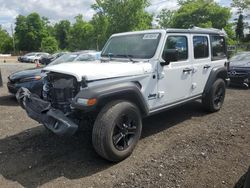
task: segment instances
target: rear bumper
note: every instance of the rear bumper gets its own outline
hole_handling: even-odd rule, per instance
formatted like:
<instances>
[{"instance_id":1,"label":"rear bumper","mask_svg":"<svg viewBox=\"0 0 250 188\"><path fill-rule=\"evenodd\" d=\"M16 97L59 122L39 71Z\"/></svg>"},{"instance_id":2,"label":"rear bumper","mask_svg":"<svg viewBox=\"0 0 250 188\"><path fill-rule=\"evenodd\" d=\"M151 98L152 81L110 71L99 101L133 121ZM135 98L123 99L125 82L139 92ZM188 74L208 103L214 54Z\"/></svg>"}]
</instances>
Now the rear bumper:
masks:
<instances>
[{"instance_id":1,"label":"rear bumper","mask_svg":"<svg viewBox=\"0 0 250 188\"><path fill-rule=\"evenodd\" d=\"M47 128L57 135L62 136L70 136L74 134L77 130L78 129L78 125L76 124L61 111L53 108L50 103L41 99L36 95L35 94L31 94L29 90L25 88L20 88L17 93L16 95L17 99L20 104L26 111L29 117L35 120L40 123L44 124Z\"/></svg>"}]
</instances>

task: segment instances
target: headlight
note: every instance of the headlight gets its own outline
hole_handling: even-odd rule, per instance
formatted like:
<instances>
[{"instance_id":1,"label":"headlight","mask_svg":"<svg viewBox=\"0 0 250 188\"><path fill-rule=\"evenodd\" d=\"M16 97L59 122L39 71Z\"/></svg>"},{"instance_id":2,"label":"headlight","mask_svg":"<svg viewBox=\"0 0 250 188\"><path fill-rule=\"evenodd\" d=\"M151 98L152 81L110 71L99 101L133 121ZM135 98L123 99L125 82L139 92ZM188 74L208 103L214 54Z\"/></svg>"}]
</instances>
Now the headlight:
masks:
<instances>
[{"instance_id":1,"label":"headlight","mask_svg":"<svg viewBox=\"0 0 250 188\"><path fill-rule=\"evenodd\" d=\"M21 79L20 80L21 84L23 82L36 81L40 80L43 78L40 76L36 76L32 77L29 77Z\"/></svg>"},{"instance_id":2,"label":"headlight","mask_svg":"<svg viewBox=\"0 0 250 188\"><path fill-rule=\"evenodd\" d=\"M89 106L87 107L92 106L93 106L97 103L97 99L93 98L94 99L88 99L78 98L77 101L77 103L82 105L85 106Z\"/></svg>"}]
</instances>

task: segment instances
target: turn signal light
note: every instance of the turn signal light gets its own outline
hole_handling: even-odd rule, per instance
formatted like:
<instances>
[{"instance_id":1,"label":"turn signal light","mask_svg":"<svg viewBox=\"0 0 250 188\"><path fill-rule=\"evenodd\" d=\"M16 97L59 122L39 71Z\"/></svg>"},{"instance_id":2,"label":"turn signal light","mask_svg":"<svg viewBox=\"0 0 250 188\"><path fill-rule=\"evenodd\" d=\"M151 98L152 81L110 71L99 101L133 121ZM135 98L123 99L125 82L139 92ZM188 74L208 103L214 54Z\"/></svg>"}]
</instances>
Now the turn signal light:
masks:
<instances>
[{"instance_id":1,"label":"turn signal light","mask_svg":"<svg viewBox=\"0 0 250 188\"><path fill-rule=\"evenodd\" d=\"M88 99L78 98L77 101L77 103L81 104L85 106L92 106L96 104L97 103L97 99L93 98L94 99Z\"/></svg>"},{"instance_id":2,"label":"turn signal light","mask_svg":"<svg viewBox=\"0 0 250 188\"><path fill-rule=\"evenodd\" d=\"M96 104L97 100L95 98L93 99L88 99L87 105L90 106L92 106Z\"/></svg>"}]
</instances>

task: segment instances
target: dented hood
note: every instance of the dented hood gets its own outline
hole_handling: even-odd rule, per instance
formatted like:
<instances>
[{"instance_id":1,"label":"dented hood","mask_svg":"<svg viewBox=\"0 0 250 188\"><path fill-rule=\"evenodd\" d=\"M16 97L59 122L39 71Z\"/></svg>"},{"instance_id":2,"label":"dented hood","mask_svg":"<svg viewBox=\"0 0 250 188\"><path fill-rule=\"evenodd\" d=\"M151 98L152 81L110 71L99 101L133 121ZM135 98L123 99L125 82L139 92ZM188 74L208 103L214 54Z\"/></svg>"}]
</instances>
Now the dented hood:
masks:
<instances>
[{"instance_id":1,"label":"dented hood","mask_svg":"<svg viewBox=\"0 0 250 188\"><path fill-rule=\"evenodd\" d=\"M89 81L103 79L108 78L112 78L128 76L133 76L147 73L152 72L152 67L150 63L146 62L140 62L136 63L126 62L127 63L121 62L109 62L105 63L95 62L89 62L85 63L81 62L74 62L70 63L64 63L47 67L43 70L48 71L55 72L75 76L78 81L82 81L82 77L87 77L85 78Z\"/></svg>"}]
</instances>

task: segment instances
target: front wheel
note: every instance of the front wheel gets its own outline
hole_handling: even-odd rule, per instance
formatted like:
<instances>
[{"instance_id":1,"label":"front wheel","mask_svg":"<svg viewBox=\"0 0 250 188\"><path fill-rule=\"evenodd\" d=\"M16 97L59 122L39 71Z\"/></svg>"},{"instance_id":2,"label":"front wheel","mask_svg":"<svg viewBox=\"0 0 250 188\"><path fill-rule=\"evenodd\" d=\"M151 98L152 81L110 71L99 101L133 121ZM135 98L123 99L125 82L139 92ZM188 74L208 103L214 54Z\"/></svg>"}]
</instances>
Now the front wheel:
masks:
<instances>
[{"instance_id":1,"label":"front wheel","mask_svg":"<svg viewBox=\"0 0 250 188\"><path fill-rule=\"evenodd\" d=\"M225 96L226 89L226 85L224 80L220 78L219 77L213 84L208 93L204 98L203 96L202 102L205 109L210 112L215 112L220 110L223 104Z\"/></svg>"},{"instance_id":2,"label":"front wheel","mask_svg":"<svg viewBox=\"0 0 250 188\"><path fill-rule=\"evenodd\" d=\"M142 128L142 124L140 112L138 108L133 104L129 102L125 101L117 101L107 105L100 111L94 124L92 135L92 139L93 145L97 153L104 158L110 161L117 162L125 159L131 154L135 147L140 137Z\"/></svg>"}]
</instances>

